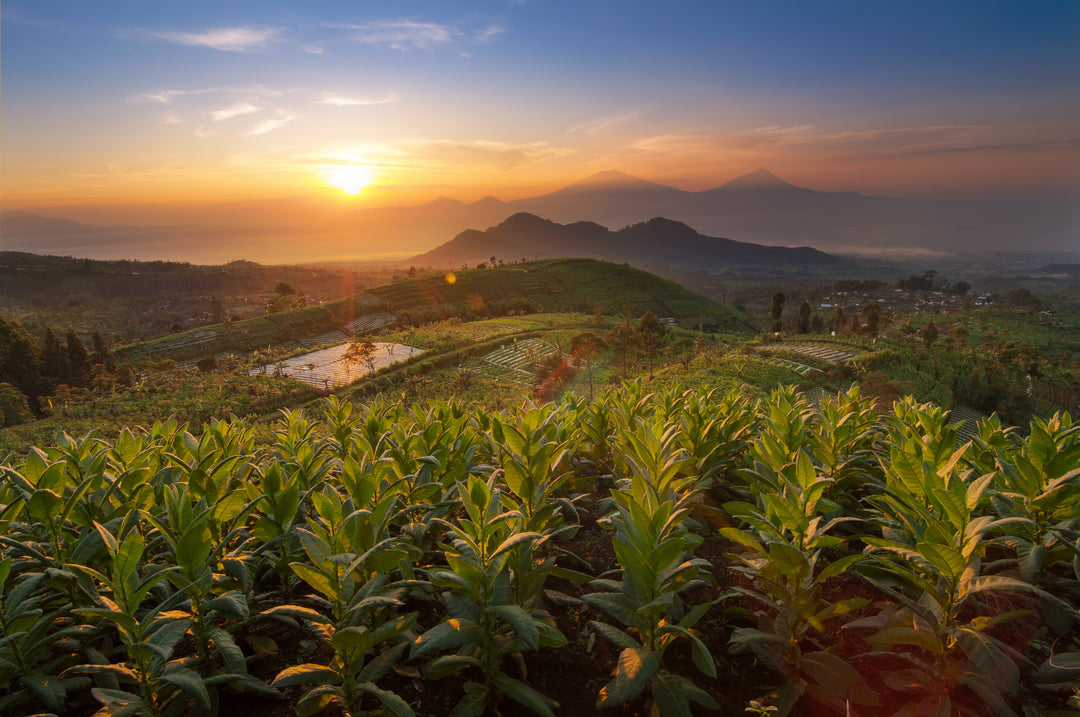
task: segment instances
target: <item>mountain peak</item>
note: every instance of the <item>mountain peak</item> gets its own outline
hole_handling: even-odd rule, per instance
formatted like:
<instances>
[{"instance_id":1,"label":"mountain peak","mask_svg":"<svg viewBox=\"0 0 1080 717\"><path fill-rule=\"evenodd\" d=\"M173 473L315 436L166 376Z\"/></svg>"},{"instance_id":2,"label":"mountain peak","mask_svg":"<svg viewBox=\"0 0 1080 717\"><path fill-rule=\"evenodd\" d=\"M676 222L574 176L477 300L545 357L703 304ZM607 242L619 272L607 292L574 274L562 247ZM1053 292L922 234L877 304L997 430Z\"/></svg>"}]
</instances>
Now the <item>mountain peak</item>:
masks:
<instances>
[{"instance_id":1,"label":"mountain peak","mask_svg":"<svg viewBox=\"0 0 1080 717\"><path fill-rule=\"evenodd\" d=\"M470 206L477 208L493 208L505 206L505 202L491 195L488 195L471 203Z\"/></svg>"},{"instance_id":2,"label":"mountain peak","mask_svg":"<svg viewBox=\"0 0 1080 717\"><path fill-rule=\"evenodd\" d=\"M671 188L633 176L618 170L606 170L591 175L570 185L566 189L593 191L639 189L662 189L671 190Z\"/></svg>"},{"instance_id":3,"label":"mountain peak","mask_svg":"<svg viewBox=\"0 0 1080 717\"><path fill-rule=\"evenodd\" d=\"M768 189L791 188L795 186L782 180L768 170L760 168L752 172L738 177L722 185L719 189Z\"/></svg>"}]
</instances>

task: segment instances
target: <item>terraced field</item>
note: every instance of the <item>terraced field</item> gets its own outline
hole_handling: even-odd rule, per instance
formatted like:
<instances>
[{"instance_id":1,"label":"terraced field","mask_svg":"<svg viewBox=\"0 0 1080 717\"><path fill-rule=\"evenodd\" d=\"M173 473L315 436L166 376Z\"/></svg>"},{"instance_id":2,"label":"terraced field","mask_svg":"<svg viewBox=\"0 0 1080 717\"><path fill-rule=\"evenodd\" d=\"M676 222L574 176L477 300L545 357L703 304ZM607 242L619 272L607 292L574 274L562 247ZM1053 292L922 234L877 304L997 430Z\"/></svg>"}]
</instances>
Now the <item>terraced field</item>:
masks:
<instances>
[{"instance_id":1,"label":"terraced field","mask_svg":"<svg viewBox=\"0 0 1080 717\"><path fill-rule=\"evenodd\" d=\"M265 374L272 375L281 375L323 388L337 388L355 381L368 373L368 367L363 364L348 364L342 358L349 347L347 342L338 345L291 358L277 364L266 364L250 371L251 375ZM401 344L380 342L375 344L377 348L374 369L376 370L423 353L423 349Z\"/></svg>"},{"instance_id":2,"label":"terraced field","mask_svg":"<svg viewBox=\"0 0 1080 717\"><path fill-rule=\"evenodd\" d=\"M482 357L469 361L461 367L465 370L498 380L533 386L536 381L531 368L535 363L552 354L561 354L558 348L541 339L528 339L507 344Z\"/></svg>"},{"instance_id":3,"label":"terraced field","mask_svg":"<svg viewBox=\"0 0 1080 717\"><path fill-rule=\"evenodd\" d=\"M804 344L786 343L771 344L760 347L761 351L768 352L798 353L821 360L833 365L839 365L851 360L856 356L849 352L833 346L808 343Z\"/></svg>"}]
</instances>

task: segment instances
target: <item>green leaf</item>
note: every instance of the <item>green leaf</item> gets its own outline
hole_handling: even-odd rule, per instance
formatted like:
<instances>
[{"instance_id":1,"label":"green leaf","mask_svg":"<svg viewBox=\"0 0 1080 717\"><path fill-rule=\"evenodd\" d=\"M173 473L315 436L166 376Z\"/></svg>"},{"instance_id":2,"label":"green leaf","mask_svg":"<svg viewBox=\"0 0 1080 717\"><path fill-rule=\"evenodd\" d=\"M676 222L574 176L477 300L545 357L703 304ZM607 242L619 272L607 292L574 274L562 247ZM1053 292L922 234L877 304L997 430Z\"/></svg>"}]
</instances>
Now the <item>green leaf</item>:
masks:
<instances>
[{"instance_id":1,"label":"green leaf","mask_svg":"<svg viewBox=\"0 0 1080 717\"><path fill-rule=\"evenodd\" d=\"M473 683L466 684L466 693L452 710L449 717L480 717L484 712L490 698L490 693L487 687Z\"/></svg>"},{"instance_id":2,"label":"green leaf","mask_svg":"<svg viewBox=\"0 0 1080 717\"><path fill-rule=\"evenodd\" d=\"M493 677L492 681L495 687L501 692L527 708L534 714L544 717L555 717L551 708L556 705L554 701L520 681L511 678L501 673L496 673Z\"/></svg>"},{"instance_id":3,"label":"green leaf","mask_svg":"<svg viewBox=\"0 0 1080 717\"><path fill-rule=\"evenodd\" d=\"M672 674L660 669L651 679L651 693L656 702L663 717L692 717L689 700L682 688L681 682Z\"/></svg>"},{"instance_id":4,"label":"green leaf","mask_svg":"<svg viewBox=\"0 0 1080 717\"><path fill-rule=\"evenodd\" d=\"M531 615L521 607L517 605L497 605L489 608L489 612L496 615L513 627L517 635L533 650L539 649L539 631Z\"/></svg>"},{"instance_id":5,"label":"green leaf","mask_svg":"<svg viewBox=\"0 0 1080 717\"><path fill-rule=\"evenodd\" d=\"M1038 592L1037 588L1026 582L1012 578L994 575L978 577L962 581L959 587L957 602L962 602L970 596L981 592L998 591L1033 591Z\"/></svg>"},{"instance_id":6,"label":"green leaf","mask_svg":"<svg viewBox=\"0 0 1080 717\"><path fill-rule=\"evenodd\" d=\"M852 666L837 656L827 652L818 651L804 654L800 657L799 666L802 672L823 688L828 694L843 699L853 692L854 688L862 682L861 676Z\"/></svg>"},{"instance_id":7,"label":"green leaf","mask_svg":"<svg viewBox=\"0 0 1080 717\"><path fill-rule=\"evenodd\" d=\"M198 704L207 710L211 710L211 702L209 694L201 676L192 670L174 664L169 666L161 675L160 679L178 687L190 696L195 698Z\"/></svg>"},{"instance_id":8,"label":"green leaf","mask_svg":"<svg viewBox=\"0 0 1080 717\"><path fill-rule=\"evenodd\" d=\"M284 616L301 619L324 624L331 624L332 620L315 610L303 606L291 605L282 605L273 607L261 612L260 615L271 616Z\"/></svg>"},{"instance_id":9,"label":"green leaf","mask_svg":"<svg viewBox=\"0 0 1080 717\"><path fill-rule=\"evenodd\" d=\"M54 517L60 513L63 502L63 498L52 490L48 489L41 489L34 491L27 503L28 510L36 522L41 523L48 523Z\"/></svg>"},{"instance_id":10,"label":"green leaf","mask_svg":"<svg viewBox=\"0 0 1080 717\"><path fill-rule=\"evenodd\" d=\"M393 692L382 689L369 682L364 682L356 685L357 689L371 694L378 698L384 709L396 717L415 717L415 713L404 699Z\"/></svg>"},{"instance_id":11,"label":"green leaf","mask_svg":"<svg viewBox=\"0 0 1080 717\"><path fill-rule=\"evenodd\" d=\"M296 711L297 717L309 717L320 712L335 703L344 704L344 696L342 691L339 687L332 685L323 685L311 689L304 693L298 701Z\"/></svg>"},{"instance_id":12,"label":"green leaf","mask_svg":"<svg viewBox=\"0 0 1080 717\"><path fill-rule=\"evenodd\" d=\"M243 674L247 672L246 660L242 650L235 642L232 636L226 630L216 627L212 627L207 630L207 635L220 655L228 671L235 674Z\"/></svg>"},{"instance_id":13,"label":"green leaf","mask_svg":"<svg viewBox=\"0 0 1080 717\"><path fill-rule=\"evenodd\" d=\"M140 533L136 530L132 530L119 548L114 558L114 573L120 581L137 574L137 568L143 552L145 543Z\"/></svg>"},{"instance_id":14,"label":"green leaf","mask_svg":"<svg viewBox=\"0 0 1080 717\"><path fill-rule=\"evenodd\" d=\"M337 600L339 596L337 588L326 574L306 563L291 563L290 568L303 580L316 590L332 601Z\"/></svg>"},{"instance_id":15,"label":"green leaf","mask_svg":"<svg viewBox=\"0 0 1080 717\"><path fill-rule=\"evenodd\" d=\"M590 625L611 642L621 649L634 648L642 649L642 646L634 639L625 632L613 626L597 621L590 621Z\"/></svg>"},{"instance_id":16,"label":"green leaf","mask_svg":"<svg viewBox=\"0 0 1080 717\"><path fill-rule=\"evenodd\" d=\"M626 648L620 653L615 678L601 690L596 703L598 708L602 708L621 704L636 697L656 672L660 664L661 653L638 648Z\"/></svg>"},{"instance_id":17,"label":"green leaf","mask_svg":"<svg viewBox=\"0 0 1080 717\"><path fill-rule=\"evenodd\" d=\"M960 551L951 547L934 543L921 542L916 545L918 552L936 568L940 573L951 581L956 581L964 571L966 563Z\"/></svg>"},{"instance_id":18,"label":"green leaf","mask_svg":"<svg viewBox=\"0 0 1080 717\"><path fill-rule=\"evenodd\" d=\"M35 695L39 701L52 711L59 712L63 710L66 696L66 691L59 677L35 673L24 675L20 678L20 683Z\"/></svg>"},{"instance_id":19,"label":"green leaf","mask_svg":"<svg viewBox=\"0 0 1080 717\"><path fill-rule=\"evenodd\" d=\"M313 682L320 682L326 684L339 684L342 678L340 674L326 666L310 663L305 663L289 667L279 672L271 683L271 687L281 688Z\"/></svg>"},{"instance_id":20,"label":"green leaf","mask_svg":"<svg viewBox=\"0 0 1080 717\"><path fill-rule=\"evenodd\" d=\"M490 557L494 558L524 542L531 542L541 537L539 533L533 532L523 532L512 535L502 542Z\"/></svg>"},{"instance_id":21,"label":"green leaf","mask_svg":"<svg viewBox=\"0 0 1080 717\"><path fill-rule=\"evenodd\" d=\"M455 648L473 642L481 642L484 638L484 633L478 625L469 620L451 618L435 626L416 638L410 651L410 659L415 659L432 651Z\"/></svg>"},{"instance_id":22,"label":"green leaf","mask_svg":"<svg viewBox=\"0 0 1080 717\"><path fill-rule=\"evenodd\" d=\"M1080 677L1080 652L1067 652L1053 655L1035 670L1033 677L1036 683L1046 685L1068 683Z\"/></svg>"},{"instance_id":23,"label":"green leaf","mask_svg":"<svg viewBox=\"0 0 1080 717\"><path fill-rule=\"evenodd\" d=\"M435 658L424 665L423 672L425 678L435 680L450 676L468 667L480 667L480 661L476 658L465 655L443 655Z\"/></svg>"},{"instance_id":24,"label":"green leaf","mask_svg":"<svg viewBox=\"0 0 1080 717\"><path fill-rule=\"evenodd\" d=\"M147 640L147 643L171 652L184 636L191 625L191 621L187 619L182 619L178 620L172 620L158 627Z\"/></svg>"},{"instance_id":25,"label":"green leaf","mask_svg":"<svg viewBox=\"0 0 1080 717\"><path fill-rule=\"evenodd\" d=\"M222 594L218 597L208 601L204 605L205 609L211 611L215 611L238 620L246 620L250 613L250 610L244 593L238 590L232 590Z\"/></svg>"}]
</instances>

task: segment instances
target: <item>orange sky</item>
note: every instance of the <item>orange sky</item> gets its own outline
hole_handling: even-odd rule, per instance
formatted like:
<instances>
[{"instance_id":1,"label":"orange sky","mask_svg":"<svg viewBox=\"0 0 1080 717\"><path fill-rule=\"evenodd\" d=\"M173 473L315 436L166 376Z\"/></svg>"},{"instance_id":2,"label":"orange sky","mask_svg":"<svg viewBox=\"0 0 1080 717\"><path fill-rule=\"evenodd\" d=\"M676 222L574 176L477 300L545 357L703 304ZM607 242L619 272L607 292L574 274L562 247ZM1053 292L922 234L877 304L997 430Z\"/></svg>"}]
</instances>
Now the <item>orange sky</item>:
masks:
<instances>
[{"instance_id":1,"label":"orange sky","mask_svg":"<svg viewBox=\"0 0 1080 717\"><path fill-rule=\"evenodd\" d=\"M44 214L109 224L315 222L359 206L418 204L443 195L469 202L490 194L506 201L546 193L600 171L614 169L680 189L705 190L763 166L795 185L822 190L908 197L1077 199L1080 182L1080 42L1080 5L1065 3L936 3L746 6L727 3L612 7L598 0L563 9L535 1L506 4L418 2L405 17L395 3L328 2L315 6L243 0L217 5L6 1L0 28L3 76L1 208L31 208Z\"/></svg>"}]
</instances>

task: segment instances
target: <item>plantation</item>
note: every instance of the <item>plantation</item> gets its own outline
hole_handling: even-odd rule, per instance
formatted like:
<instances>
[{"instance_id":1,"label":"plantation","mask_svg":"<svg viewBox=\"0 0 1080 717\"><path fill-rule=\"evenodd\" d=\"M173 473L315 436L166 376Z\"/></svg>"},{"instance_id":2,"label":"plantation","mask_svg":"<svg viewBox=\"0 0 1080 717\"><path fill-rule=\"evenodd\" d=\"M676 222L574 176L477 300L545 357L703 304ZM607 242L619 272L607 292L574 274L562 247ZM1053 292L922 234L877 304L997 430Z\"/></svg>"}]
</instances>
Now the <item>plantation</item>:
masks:
<instances>
[{"instance_id":1,"label":"plantation","mask_svg":"<svg viewBox=\"0 0 1080 717\"><path fill-rule=\"evenodd\" d=\"M1032 422L1023 432L987 418L963 441L943 409L905 399L884 413L855 391L811 402L787 388L759 400L739 392L665 390L653 394L634 382L590 402L579 398L491 413L446 400L407 407L378 400L364 406L332 398L305 412L286 412L261 441L247 420L211 421L197 431L172 421L122 430L116 439L62 436L50 446L5 458L0 471L0 714L112 715L287 714L661 714L1059 714L1076 705L1080 660L1076 619L1080 588L1080 431L1067 413Z\"/></svg>"}]
</instances>

